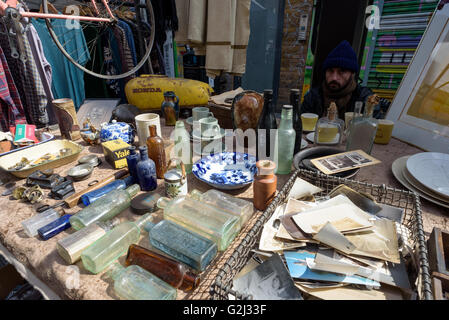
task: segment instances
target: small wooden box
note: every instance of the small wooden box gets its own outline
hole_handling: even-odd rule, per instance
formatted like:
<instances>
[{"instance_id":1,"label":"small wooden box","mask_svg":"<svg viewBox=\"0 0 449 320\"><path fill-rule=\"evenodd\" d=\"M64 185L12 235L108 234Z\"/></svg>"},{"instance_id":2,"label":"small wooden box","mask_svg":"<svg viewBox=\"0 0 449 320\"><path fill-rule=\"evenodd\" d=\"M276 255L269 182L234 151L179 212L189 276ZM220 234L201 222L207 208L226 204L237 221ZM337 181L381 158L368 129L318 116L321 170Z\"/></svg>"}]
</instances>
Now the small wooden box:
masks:
<instances>
[{"instance_id":1,"label":"small wooden box","mask_svg":"<svg viewBox=\"0 0 449 320\"><path fill-rule=\"evenodd\" d=\"M436 272L444 275L449 278L449 233L438 228L434 227L432 232L427 242L428 250L429 262L430 270L432 273Z\"/></svg>"}]
</instances>

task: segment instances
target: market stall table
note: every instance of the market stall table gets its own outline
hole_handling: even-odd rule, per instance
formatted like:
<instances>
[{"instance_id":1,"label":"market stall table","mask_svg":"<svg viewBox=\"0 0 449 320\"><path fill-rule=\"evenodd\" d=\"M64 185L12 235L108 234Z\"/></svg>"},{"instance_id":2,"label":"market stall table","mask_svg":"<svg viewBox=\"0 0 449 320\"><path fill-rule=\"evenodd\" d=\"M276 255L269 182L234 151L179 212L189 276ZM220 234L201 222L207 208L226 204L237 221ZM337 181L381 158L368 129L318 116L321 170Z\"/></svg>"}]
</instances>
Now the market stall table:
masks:
<instances>
[{"instance_id":1,"label":"market stall table","mask_svg":"<svg viewBox=\"0 0 449 320\"><path fill-rule=\"evenodd\" d=\"M92 274L85 269L80 261L74 265L68 265L58 254L56 248L56 242L74 231L70 229L47 241L43 241L37 238L29 238L22 229L21 222L36 214L35 209L39 204L32 205L28 203L22 203L7 196L0 198L0 242L8 251L8 255L19 262L18 266L24 270L22 274L34 285L43 292L46 297L66 299L117 299L112 288L112 280L106 276L105 270L97 275ZM421 150L394 139L387 145L375 145L373 150L372 155L383 162L378 165L361 169L354 179L375 184L384 184L402 189L402 185L396 181L391 172L391 165L394 160L402 156L417 153ZM188 293L178 290L178 299L210 299L209 289L219 269L227 260L234 250L240 243L262 212L257 211L227 250L219 254L203 274L201 283L195 291ZM438 227L444 230L449 230L447 210L421 198L424 224L426 235L430 235L433 227ZM77 191L82 190L93 180L100 180L116 171L105 161L96 169L89 179L74 184ZM206 192L210 187L190 174L188 178L188 191L195 189ZM101 146L88 146L82 141L78 141L84 148L80 156L91 153L98 155L104 159ZM245 189L232 191L228 193L252 202L252 185ZM128 209L118 216L124 220L137 220L137 216ZM17 185L25 184L25 179L19 180L4 172L0 172L0 178L17 181ZM65 176L68 170L77 163L72 163L54 170L58 174ZM277 188L279 191L291 175L279 175ZM143 231L139 245L149 248L148 234ZM164 182L159 179L157 193L164 195ZM163 126L162 130L164 138L168 138L172 128ZM70 209L65 209L67 213L73 214L80 210L81 205ZM162 220L162 209L155 213L156 221ZM53 204L58 200L47 200L43 202ZM123 264L125 255L118 260ZM2 192L5 187L0 187Z\"/></svg>"}]
</instances>

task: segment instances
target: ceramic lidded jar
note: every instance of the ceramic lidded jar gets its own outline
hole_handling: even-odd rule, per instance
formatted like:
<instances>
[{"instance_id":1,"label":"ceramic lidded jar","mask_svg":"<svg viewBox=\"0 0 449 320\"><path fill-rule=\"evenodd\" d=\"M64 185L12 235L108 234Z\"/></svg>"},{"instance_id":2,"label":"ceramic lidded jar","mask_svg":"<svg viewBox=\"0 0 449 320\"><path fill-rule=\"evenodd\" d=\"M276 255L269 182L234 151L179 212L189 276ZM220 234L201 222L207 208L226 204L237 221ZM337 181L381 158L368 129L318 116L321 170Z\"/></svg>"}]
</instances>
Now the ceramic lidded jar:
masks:
<instances>
[{"instance_id":1,"label":"ceramic lidded jar","mask_svg":"<svg viewBox=\"0 0 449 320\"><path fill-rule=\"evenodd\" d=\"M100 134L101 142L104 142L119 139L123 140L125 143L132 144L134 140L134 132L132 128L129 124L122 122L117 122L116 120L112 120L111 123L103 123L101 126L101 130Z\"/></svg>"},{"instance_id":2,"label":"ceramic lidded jar","mask_svg":"<svg viewBox=\"0 0 449 320\"><path fill-rule=\"evenodd\" d=\"M164 101L161 106L161 109L163 114L165 118L165 125L168 126L174 126L179 116L179 99L173 91L166 91L168 92L164 92Z\"/></svg>"},{"instance_id":3,"label":"ceramic lidded jar","mask_svg":"<svg viewBox=\"0 0 449 320\"><path fill-rule=\"evenodd\" d=\"M264 211L275 197L277 185L277 177L274 173L276 168L276 164L272 161L268 160L259 160L256 165L258 172L254 179L253 188L253 201L255 208L259 210Z\"/></svg>"},{"instance_id":4,"label":"ceramic lidded jar","mask_svg":"<svg viewBox=\"0 0 449 320\"><path fill-rule=\"evenodd\" d=\"M188 191L187 182L186 172L184 164L180 159L174 158L169 161L169 163L167 167L167 171L164 175L165 186L165 190L166 196L170 198L174 198L180 195L187 195ZM182 170L175 168L169 170L173 163L177 162L175 161L179 161Z\"/></svg>"}]
</instances>

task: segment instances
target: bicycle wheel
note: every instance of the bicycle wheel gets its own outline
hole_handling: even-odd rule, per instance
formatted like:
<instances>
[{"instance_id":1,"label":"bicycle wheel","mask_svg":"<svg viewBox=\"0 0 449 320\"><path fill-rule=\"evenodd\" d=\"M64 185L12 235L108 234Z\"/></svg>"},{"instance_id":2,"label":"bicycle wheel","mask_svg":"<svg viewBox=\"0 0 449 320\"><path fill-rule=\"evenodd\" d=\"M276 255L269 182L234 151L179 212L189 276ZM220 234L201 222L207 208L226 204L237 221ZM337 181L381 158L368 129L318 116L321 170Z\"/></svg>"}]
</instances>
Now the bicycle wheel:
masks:
<instances>
[{"instance_id":1,"label":"bicycle wheel","mask_svg":"<svg viewBox=\"0 0 449 320\"><path fill-rule=\"evenodd\" d=\"M120 79L132 76L148 61L153 47L155 35L155 20L151 0L147 0L136 8L134 3L141 3L140 1L108 0L108 8L104 6L102 2L78 3L72 6L66 6L66 13L69 9L74 16L88 16L110 19L109 8L113 14L115 19L111 22L99 21L88 21L76 19L45 19L48 30L55 44L66 58L78 68L95 77L108 80ZM134 39L141 41L139 46L135 43L136 51L140 46L141 51L133 57L129 54L125 57L125 61L121 61L124 56L117 43L117 37L121 35L116 32L119 17L125 16L131 20L135 17L133 32L137 30L139 36ZM74 46L77 39L69 36L74 28L80 28L85 38L85 44ZM43 13L49 13L48 0L42 0ZM149 69L153 72L149 61ZM103 50L101 54L96 51ZM125 11L126 7L130 9Z\"/></svg>"}]
</instances>

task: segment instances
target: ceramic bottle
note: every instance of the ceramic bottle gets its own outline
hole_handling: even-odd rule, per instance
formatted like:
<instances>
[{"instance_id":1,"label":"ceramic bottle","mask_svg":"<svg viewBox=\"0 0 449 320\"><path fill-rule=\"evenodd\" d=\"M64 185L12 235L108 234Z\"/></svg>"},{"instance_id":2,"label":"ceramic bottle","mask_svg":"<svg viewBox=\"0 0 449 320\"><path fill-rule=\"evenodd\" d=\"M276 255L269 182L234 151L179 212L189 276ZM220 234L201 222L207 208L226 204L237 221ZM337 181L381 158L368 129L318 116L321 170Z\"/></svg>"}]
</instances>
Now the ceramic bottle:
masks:
<instances>
[{"instance_id":1,"label":"ceramic bottle","mask_svg":"<svg viewBox=\"0 0 449 320\"><path fill-rule=\"evenodd\" d=\"M319 119L316 125L315 135L314 138L315 144L337 145L341 143L343 137L344 125L345 127L344 121L338 118L338 110L335 102L331 102L327 112L327 116Z\"/></svg>"},{"instance_id":2,"label":"ceramic bottle","mask_svg":"<svg viewBox=\"0 0 449 320\"><path fill-rule=\"evenodd\" d=\"M43 240L47 240L53 237L63 231L71 227L69 219L72 215L71 214L67 214L50 223L44 226L39 229L38 230L39 237Z\"/></svg>"},{"instance_id":3,"label":"ceramic bottle","mask_svg":"<svg viewBox=\"0 0 449 320\"><path fill-rule=\"evenodd\" d=\"M156 166L153 160L149 159L148 155L147 146L140 146L139 148L140 156L140 160L137 164L136 169L138 180L139 185L142 191L151 191L157 189L157 183Z\"/></svg>"},{"instance_id":4,"label":"ceramic bottle","mask_svg":"<svg viewBox=\"0 0 449 320\"><path fill-rule=\"evenodd\" d=\"M168 126L174 126L179 116L179 99L173 91L166 91L168 92L164 92L164 100L161 106L161 110L164 115L165 121L165 125Z\"/></svg>"},{"instance_id":5,"label":"ceramic bottle","mask_svg":"<svg viewBox=\"0 0 449 320\"><path fill-rule=\"evenodd\" d=\"M155 125L150 125L149 128L150 135L147 139L148 157L154 161L156 167L157 179L163 179L166 168L167 163L166 162L166 157L164 143L161 137L157 136L156 127Z\"/></svg>"},{"instance_id":6,"label":"ceramic bottle","mask_svg":"<svg viewBox=\"0 0 449 320\"><path fill-rule=\"evenodd\" d=\"M94 202L108 193L114 190L123 190L125 189L136 182L133 176L128 176L127 178L121 179L116 180L100 188L87 193L81 196L81 200L84 205L88 206Z\"/></svg>"},{"instance_id":7,"label":"ceramic bottle","mask_svg":"<svg viewBox=\"0 0 449 320\"><path fill-rule=\"evenodd\" d=\"M95 274L99 273L121 256L126 253L130 245L139 241L141 230L151 218L151 212L140 217L137 221L133 222L130 221L124 222L115 227L93 243L82 252L81 259L85 268Z\"/></svg>"},{"instance_id":8,"label":"ceramic bottle","mask_svg":"<svg viewBox=\"0 0 449 320\"><path fill-rule=\"evenodd\" d=\"M164 219L172 221L215 242L219 251L223 251L228 247L239 231L239 218L229 213L218 208L196 200L186 196L179 196L174 199L162 198L158 199L158 207L164 209Z\"/></svg>"},{"instance_id":9,"label":"ceramic bottle","mask_svg":"<svg viewBox=\"0 0 449 320\"><path fill-rule=\"evenodd\" d=\"M276 148L276 174L290 174L293 160L296 135L295 129L294 131L293 127L293 123L292 119L293 113L293 109L291 105L284 105L282 109L280 125L277 131Z\"/></svg>"},{"instance_id":10,"label":"ceramic bottle","mask_svg":"<svg viewBox=\"0 0 449 320\"><path fill-rule=\"evenodd\" d=\"M137 265L153 274L162 280L166 282L175 288L178 288L185 291L190 291L198 287L200 281L200 277L190 272L186 266L179 262L135 244L131 244L129 248L125 264L128 266L131 265Z\"/></svg>"},{"instance_id":11,"label":"ceramic bottle","mask_svg":"<svg viewBox=\"0 0 449 320\"><path fill-rule=\"evenodd\" d=\"M270 158L274 158L274 146L271 145L270 136L271 130L277 129L277 125L275 113L275 107L272 102L273 96L273 90L269 89L264 89L264 105L261 114L259 118L257 134L256 149L256 156L258 160L260 156L265 159L265 155ZM262 130L265 130L265 134L266 135L262 134ZM260 152L262 155L259 155Z\"/></svg>"},{"instance_id":12,"label":"ceramic bottle","mask_svg":"<svg viewBox=\"0 0 449 320\"><path fill-rule=\"evenodd\" d=\"M130 175L130 176L134 177L134 179L138 180L137 171L137 163L138 163L140 159L139 155L136 150L136 148L135 146L131 146L127 149L129 149L130 153L126 158L127 160L127 164Z\"/></svg>"},{"instance_id":13,"label":"ceramic bottle","mask_svg":"<svg viewBox=\"0 0 449 320\"><path fill-rule=\"evenodd\" d=\"M84 228L79 230L72 234L62 239L57 242L57 250L60 256L69 264L73 264L80 260L82 251L104 235L108 231L120 223L120 219L116 218L112 220L102 222L98 221Z\"/></svg>"},{"instance_id":14,"label":"ceramic bottle","mask_svg":"<svg viewBox=\"0 0 449 320\"><path fill-rule=\"evenodd\" d=\"M204 270L211 262L217 254L218 249L216 243L180 225L169 220L163 220L156 224L148 222L144 229L149 232L149 240L152 246L166 254L200 272Z\"/></svg>"},{"instance_id":15,"label":"ceramic bottle","mask_svg":"<svg viewBox=\"0 0 449 320\"><path fill-rule=\"evenodd\" d=\"M114 291L120 299L129 300L175 300L177 296L177 290L156 276L137 265L132 265L125 268L118 263L115 263L107 272L110 277L114 280L114 286L113 284Z\"/></svg>"},{"instance_id":16,"label":"ceramic bottle","mask_svg":"<svg viewBox=\"0 0 449 320\"><path fill-rule=\"evenodd\" d=\"M254 210L253 203L227 194L214 189L210 189L203 193L196 189L195 189L189 194L193 198L202 201L219 208L224 211L226 211L238 217L239 219L239 228L241 229L247 222L252 215Z\"/></svg>"},{"instance_id":17,"label":"ceramic bottle","mask_svg":"<svg viewBox=\"0 0 449 320\"><path fill-rule=\"evenodd\" d=\"M135 184L124 190L113 190L87 207L78 212L70 218L70 223L75 230L79 230L97 221L106 221L113 218L130 206L131 200L140 190L139 185Z\"/></svg>"},{"instance_id":18,"label":"ceramic bottle","mask_svg":"<svg viewBox=\"0 0 449 320\"><path fill-rule=\"evenodd\" d=\"M253 186L253 192L254 196L253 200L254 206L257 210L263 211L267 208L274 198L276 193L277 182L277 178L274 173L276 165L273 161L267 160L259 160L256 164L258 172L254 179Z\"/></svg>"},{"instance_id":19,"label":"ceramic bottle","mask_svg":"<svg viewBox=\"0 0 449 320\"><path fill-rule=\"evenodd\" d=\"M290 103L293 107L293 128L295 132L296 136L295 141L294 154L298 153L299 152L301 148L302 134L303 133L302 126L302 121L300 116L301 112L300 107L301 109L300 102L300 90L298 89L291 89L290 92Z\"/></svg>"},{"instance_id":20,"label":"ceramic bottle","mask_svg":"<svg viewBox=\"0 0 449 320\"><path fill-rule=\"evenodd\" d=\"M36 231L42 227L56 220L60 217L60 212L52 208L49 209L30 218L22 222L22 226L25 232L29 237L33 237L37 235L39 233Z\"/></svg>"},{"instance_id":21,"label":"ceramic bottle","mask_svg":"<svg viewBox=\"0 0 449 320\"><path fill-rule=\"evenodd\" d=\"M190 135L186 129L183 121L176 121L175 130L174 128L173 134L174 146L173 150L175 158L181 159L184 164L186 173L188 174L192 172L192 150L190 140Z\"/></svg>"}]
</instances>

